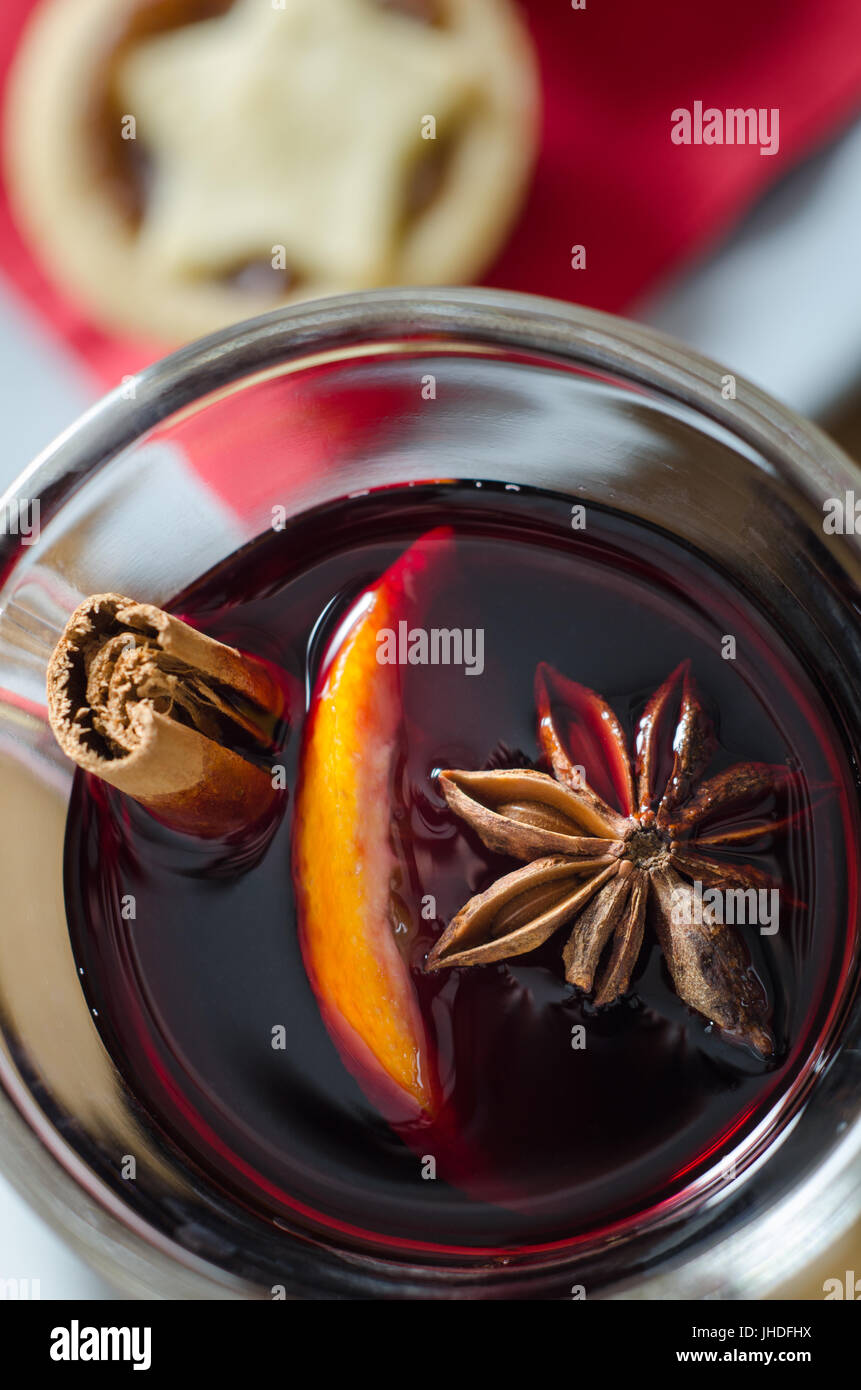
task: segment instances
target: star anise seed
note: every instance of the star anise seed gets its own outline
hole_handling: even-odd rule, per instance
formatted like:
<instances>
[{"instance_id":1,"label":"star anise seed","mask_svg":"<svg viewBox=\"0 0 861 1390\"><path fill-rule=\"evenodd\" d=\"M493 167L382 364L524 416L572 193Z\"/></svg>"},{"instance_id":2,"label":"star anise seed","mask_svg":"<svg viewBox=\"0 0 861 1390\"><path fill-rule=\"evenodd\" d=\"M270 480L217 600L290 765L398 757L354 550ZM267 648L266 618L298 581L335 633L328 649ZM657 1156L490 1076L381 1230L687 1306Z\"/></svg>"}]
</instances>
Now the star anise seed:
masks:
<instances>
[{"instance_id":1,"label":"star anise seed","mask_svg":"<svg viewBox=\"0 0 861 1390\"><path fill-rule=\"evenodd\" d=\"M652 696L637 726L633 766L620 722L602 696L541 664L536 675L539 742L553 776L531 769L440 772L438 782L450 808L473 829L488 848L526 862L524 867L502 877L458 912L429 954L427 970L492 963L533 951L566 923L574 926L563 953L566 981L593 995L596 1005L609 1005L628 991L643 941L648 900L660 945L679 998L723 1030L768 1057L773 1051L768 1002L741 937L732 926L698 919L691 881L714 887L771 888L774 881L760 869L721 857L725 852L786 828L806 812L803 807L779 820L738 816L795 784L786 767L751 762L738 764L702 782L702 776L716 747L712 726L684 661ZM608 947L609 958L595 981Z\"/></svg>"}]
</instances>

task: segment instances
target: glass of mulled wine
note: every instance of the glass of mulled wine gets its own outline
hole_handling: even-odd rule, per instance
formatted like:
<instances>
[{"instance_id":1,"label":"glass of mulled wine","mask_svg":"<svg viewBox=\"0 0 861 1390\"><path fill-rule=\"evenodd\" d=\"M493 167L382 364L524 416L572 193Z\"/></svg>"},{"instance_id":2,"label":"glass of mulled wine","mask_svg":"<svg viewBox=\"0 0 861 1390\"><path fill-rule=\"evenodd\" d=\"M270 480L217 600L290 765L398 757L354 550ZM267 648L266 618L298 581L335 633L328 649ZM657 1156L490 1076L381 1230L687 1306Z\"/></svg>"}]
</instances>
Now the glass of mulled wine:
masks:
<instances>
[{"instance_id":1,"label":"glass of mulled wine","mask_svg":"<svg viewBox=\"0 0 861 1390\"><path fill-rule=\"evenodd\" d=\"M468 290L362 294L281 311L185 349L126 383L37 460L5 499L8 518L38 500L39 535L4 526L0 604L0 1165L31 1202L115 1283L140 1296L421 1298L750 1297L804 1289L804 1270L850 1233L861 1212L857 883L861 744L861 546L852 526L833 522L859 485L857 468L819 431L718 366L633 324L548 300ZM157 605L277 673L284 706L261 744L236 746L277 793L248 828L199 837L66 760L47 724L45 670L73 609L98 593Z\"/></svg>"}]
</instances>

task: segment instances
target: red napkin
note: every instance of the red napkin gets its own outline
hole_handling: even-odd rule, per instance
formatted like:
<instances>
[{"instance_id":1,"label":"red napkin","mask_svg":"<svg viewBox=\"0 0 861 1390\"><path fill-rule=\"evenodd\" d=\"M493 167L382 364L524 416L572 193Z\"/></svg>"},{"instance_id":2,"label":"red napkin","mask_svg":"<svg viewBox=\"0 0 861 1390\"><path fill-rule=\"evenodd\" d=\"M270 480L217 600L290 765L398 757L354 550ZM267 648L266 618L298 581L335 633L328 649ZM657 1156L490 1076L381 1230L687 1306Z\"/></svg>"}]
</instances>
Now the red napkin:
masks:
<instances>
[{"instance_id":1,"label":"red napkin","mask_svg":"<svg viewBox=\"0 0 861 1390\"><path fill-rule=\"evenodd\" d=\"M574 9L568 0L526 0L524 7L539 53L544 93L544 116L540 156L529 204L487 283L559 297L620 312L668 271L703 250L737 220L770 182L847 122L861 106L861 9L854 0L757 0L726 0L718 7L693 6L689 0L585 0L585 9ZM46 278L15 229L4 190L0 185L0 251L7 279L90 367L100 384L112 384L160 354L162 346L106 335ZM779 152L762 155L757 145L676 144L671 140L672 112L698 103L711 108L779 109ZM0 83L4 82L18 39L35 0L7 0L0 13ZM573 246L585 247L585 269L571 268Z\"/></svg>"},{"instance_id":2,"label":"red napkin","mask_svg":"<svg viewBox=\"0 0 861 1390\"><path fill-rule=\"evenodd\" d=\"M531 198L515 234L487 282L571 300L618 313L672 269L703 251L743 215L768 185L861 112L861 7L853 0L728 0L716 7L683 0L586 0L586 9L572 10L567 0L532 0L525 6L541 62L545 107L542 148ZM674 144L671 139L673 111L699 103L718 109L779 109L779 151L772 157L749 145ZM570 246L586 247L587 270L570 270Z\"/></svg>"}]
</instances>

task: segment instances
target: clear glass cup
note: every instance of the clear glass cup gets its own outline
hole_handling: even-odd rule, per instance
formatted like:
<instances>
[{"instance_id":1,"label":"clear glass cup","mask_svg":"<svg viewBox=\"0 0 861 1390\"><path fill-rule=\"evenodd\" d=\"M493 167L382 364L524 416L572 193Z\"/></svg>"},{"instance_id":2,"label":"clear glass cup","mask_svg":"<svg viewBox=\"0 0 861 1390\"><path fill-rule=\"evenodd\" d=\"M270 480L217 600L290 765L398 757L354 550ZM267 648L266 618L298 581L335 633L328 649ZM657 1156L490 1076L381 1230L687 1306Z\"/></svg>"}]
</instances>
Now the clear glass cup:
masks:
<instances>
[{"instance_id":1,"label":"clear glass cup","mask_svg":"<svg viewBox=\"0 0 861 1390\"><path fill-rule=\"evenodd\" d=\"M391 483L450 478L529 484L626 511L695 546L756 593L826 692L850 759L861 765L861 541L823 529L823 504L861 490L857 467L814 427L719 366L637 325L565 304L488 290L402 291L342 297L278 312L193 345L142 373L88 413L32 465L6 495L0 547L0 873L0 1166L32 1204L116 1285L137 1296L268 1297L277 1285L290 1297L557 1298L584 1284L590 1297L761 1297L784 1287L853 1226L861 1213L861 1117L857 1072L861 1011L857 1002L858 920L851 960L802 1073L735 1153L663 1205L562 1251L422 1264L393 1250L342 1251L334 1240L271 1226L230 1203L161 1142L106 1054L78 983L66 926L62 874L64 827L72 774L47 728L44 691L45 664L71 610L88 593L115 590L161 604L271 524L275 507L292 516L320 503ZM122 1179L123 1155L138 1159L135 1181ZM26 534L38 501L40 527Z\"/></svg>"}]
</instances>

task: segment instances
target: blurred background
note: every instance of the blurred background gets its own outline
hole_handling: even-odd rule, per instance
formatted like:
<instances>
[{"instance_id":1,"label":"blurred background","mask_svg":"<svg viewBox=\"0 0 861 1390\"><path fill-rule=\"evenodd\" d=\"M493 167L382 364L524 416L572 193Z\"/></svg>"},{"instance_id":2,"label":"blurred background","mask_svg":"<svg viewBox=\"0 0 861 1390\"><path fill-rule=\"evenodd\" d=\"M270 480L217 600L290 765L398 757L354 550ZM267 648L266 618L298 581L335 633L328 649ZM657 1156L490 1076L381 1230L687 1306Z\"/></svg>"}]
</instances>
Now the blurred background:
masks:
<instances>
[{"instance_id":1,"label":"blurred background","mask_svg":"<svg viewBox=\"0 0 861 1390\"><path fill-rule=\"evenodd\" d=\"M226 322L313 293L395 283L480 283L556 296L639 319L688 343L822 424L853 456L861 456L861 12L855 0L731 0L705 10L677 0L338 0L131 0L5 0L0 21L0 81L3 85L5 174L0 191L0 378L3 408L0 489L99 395L185 339L198 311ZM0 1179L0 1273L40 1277L42 1297L113 1297L31 1214ZM129 114L139 118L132 155L120 124ZM440 116L430 162L424 117ZM261 129L277 135L260 159ZM735 125L727 111L752 113Z\"/></svg>"}]
</instances>

